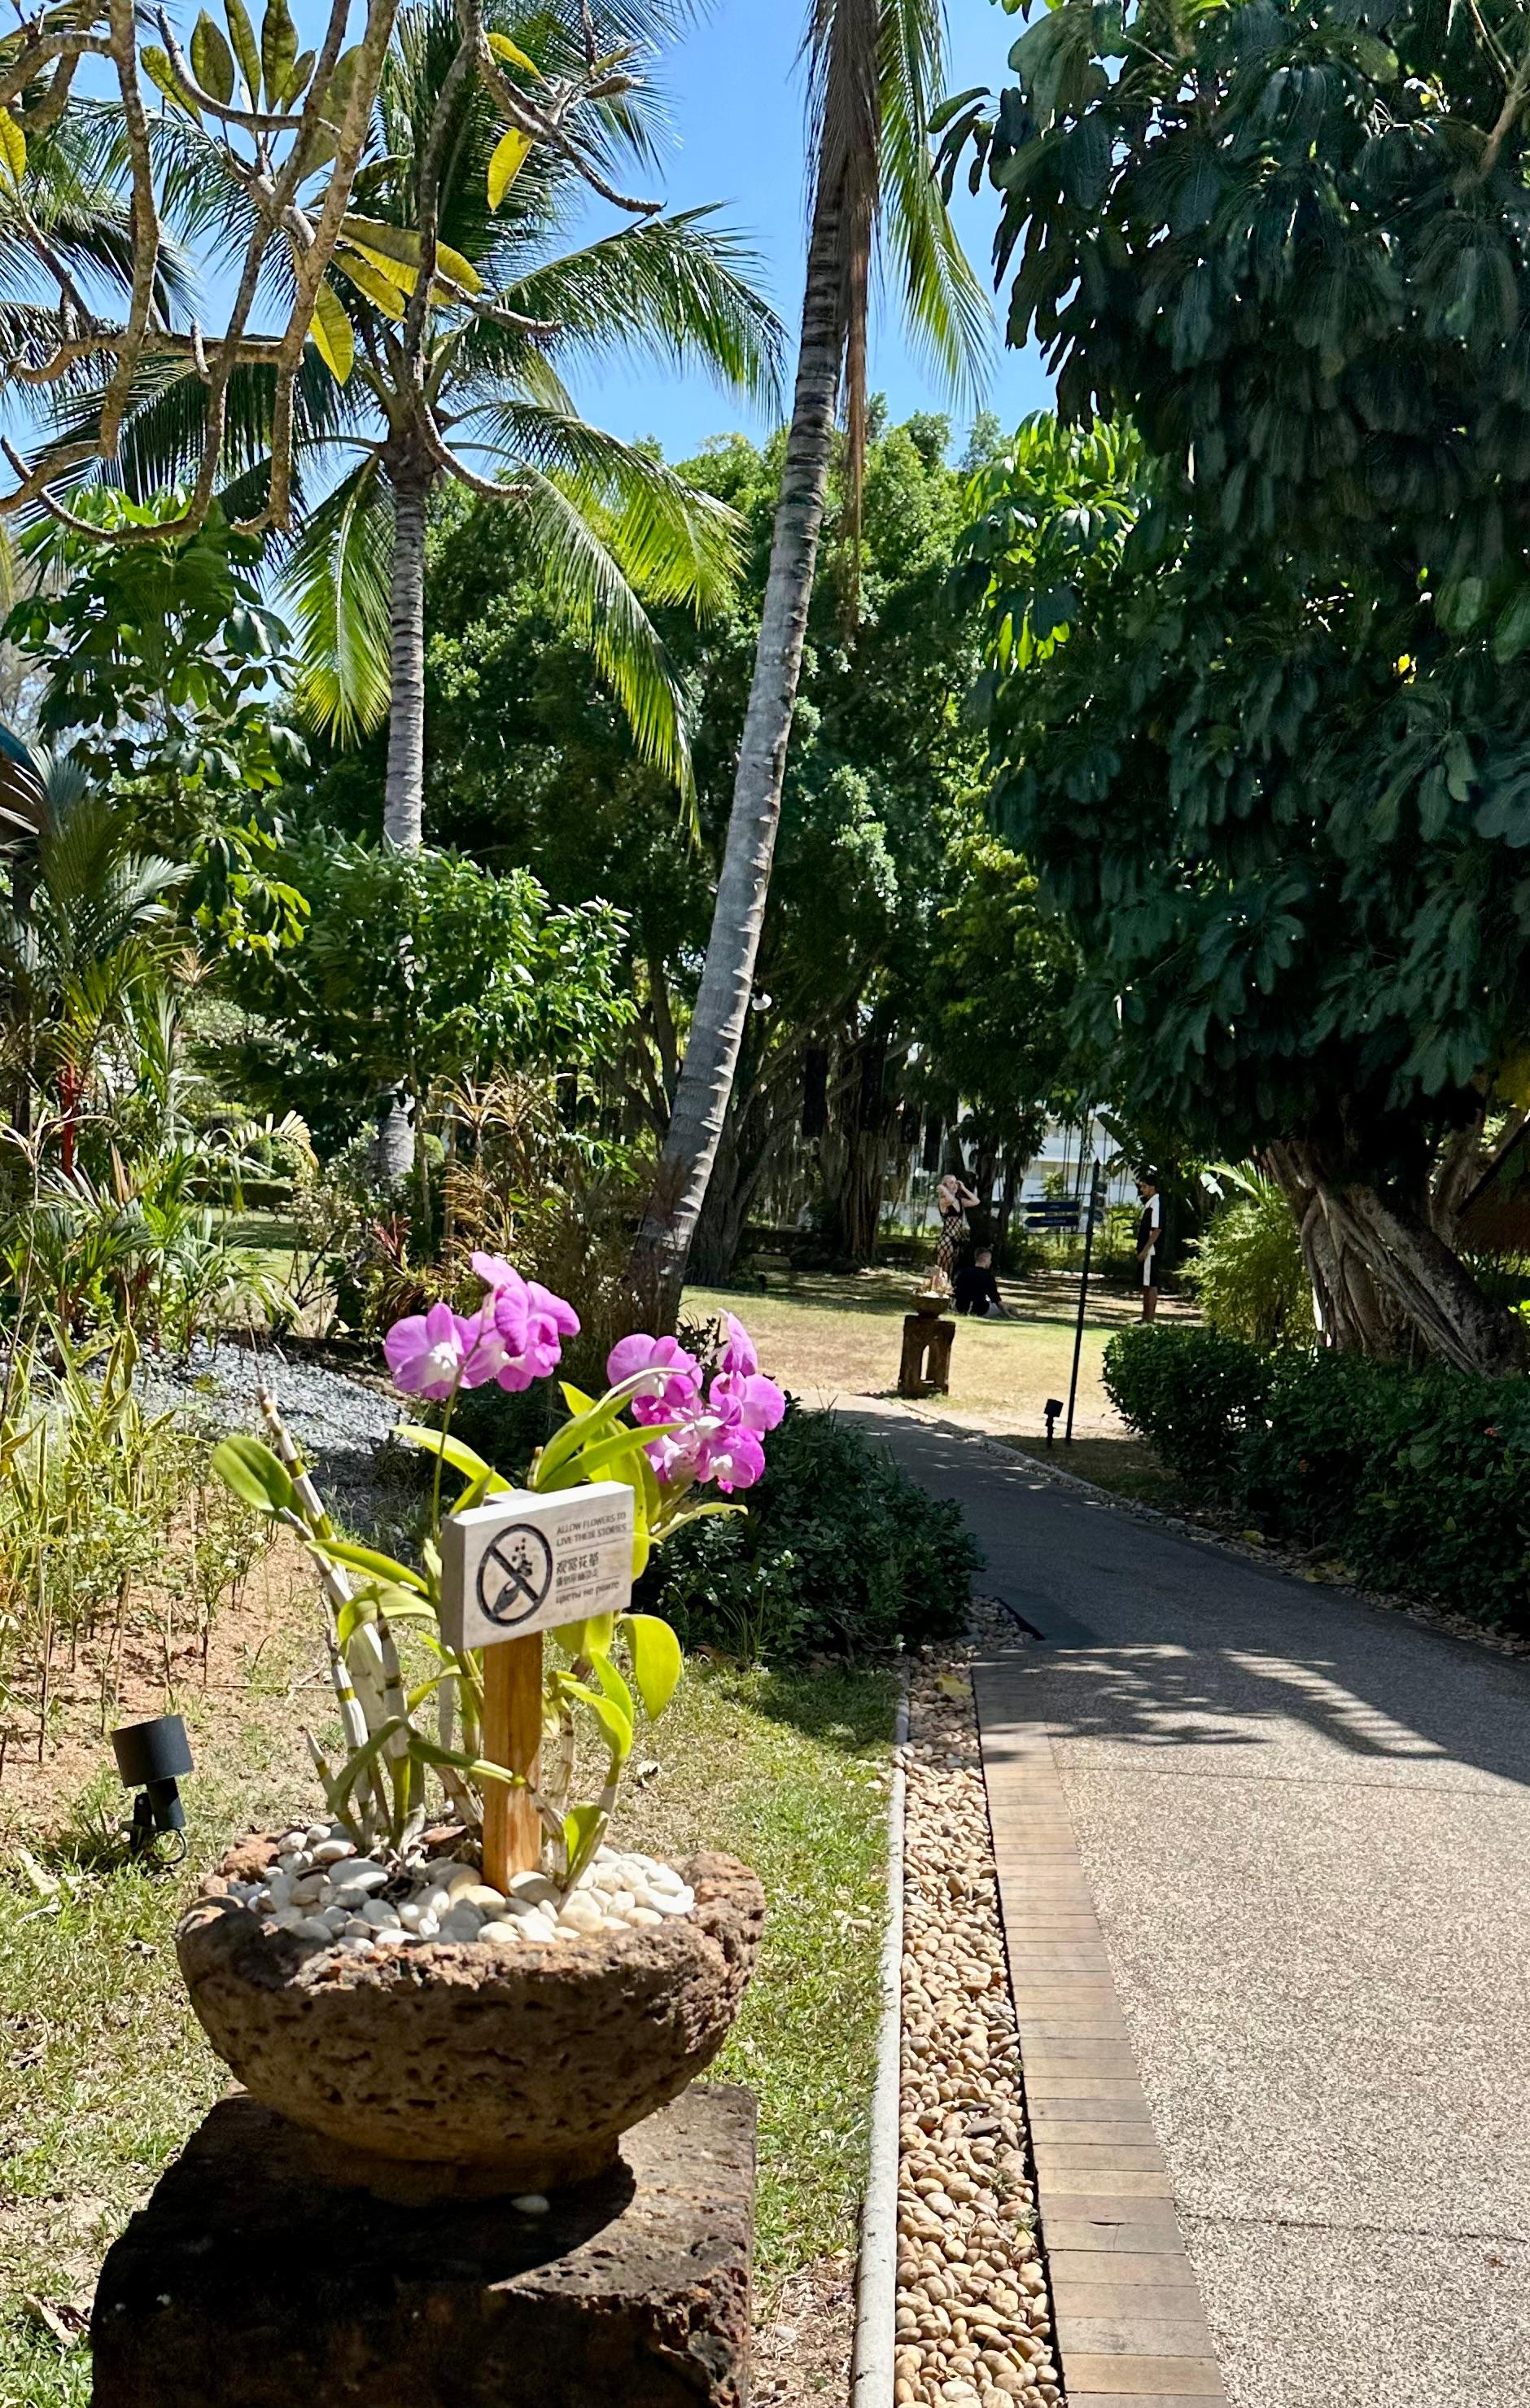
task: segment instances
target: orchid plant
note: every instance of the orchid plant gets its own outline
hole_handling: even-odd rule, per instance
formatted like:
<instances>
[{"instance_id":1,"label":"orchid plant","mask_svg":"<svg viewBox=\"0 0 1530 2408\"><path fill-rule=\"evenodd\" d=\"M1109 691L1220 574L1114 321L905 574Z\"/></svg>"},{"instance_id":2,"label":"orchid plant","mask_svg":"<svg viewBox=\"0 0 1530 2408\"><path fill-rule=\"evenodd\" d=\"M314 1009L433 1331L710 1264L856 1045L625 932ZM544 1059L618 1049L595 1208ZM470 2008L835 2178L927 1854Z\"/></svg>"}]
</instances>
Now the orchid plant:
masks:
<instances>
[{"instance_id":1,"label":"orchid plant","mask_svg":"<svg viewBox=\"0 0 1530 2408\"><path fill-rule=\"evenodd\" d=\"M467 1511L512 1484L450 1430L458 1394L492 1383L516 1393L554 1373L579 1321L571 1305L496 1255L472 1255L483 1299L468 1315L443 1302L394 1323L383 1344L393 1384L407 1397L444 1407L441 1427L406 1421L394 1435L436 1458L429 1528L417 1568L344 1537L334 1526L267 1388L260 1392L270 1444L249 1435L225 1440L212 1458L220 1476L251 1507L295 1532L318 1567L326 1613L326 1649L348 1751L337 1766L305 1734L332 1813L362 1851L407 1856L425 1828L432 1771L465 1825L480 1829L485 1784L522 1778L481 1756L482 1653L449 1647L440 1626L442 1489L449 1470L464 1484L450 1511ZM542 1494L598 1480L625 1482L635 1492L634 1578L642 1573L651 1550L698 1516L738 1511L732 1493L752 1486L765 1469L765 1440L785 1412L782 1390L761 1373L756 1349L742 1325L729 1314L721 1369L705 1383L698 1361L674 1339L638 1333L620 1340L607 1359L608 1390L597 1399L563 1382L569 1417L534 1459L526 1484ZM630 1612L584 1620L552 1631L544 1687L543 1774L530 1792L545 1828L544 1866L571 1887L601 1844L633 1747L637 1701L651 1719L665 1712L681 1673L680 1646L665 1622ZM598 1734L607 1755L606 1781L595 1799L573 1799L581 1716ZM407 1684L394 1632L409 1626L432 1660L425 1679Z\"/></svg>"}]
</instances>

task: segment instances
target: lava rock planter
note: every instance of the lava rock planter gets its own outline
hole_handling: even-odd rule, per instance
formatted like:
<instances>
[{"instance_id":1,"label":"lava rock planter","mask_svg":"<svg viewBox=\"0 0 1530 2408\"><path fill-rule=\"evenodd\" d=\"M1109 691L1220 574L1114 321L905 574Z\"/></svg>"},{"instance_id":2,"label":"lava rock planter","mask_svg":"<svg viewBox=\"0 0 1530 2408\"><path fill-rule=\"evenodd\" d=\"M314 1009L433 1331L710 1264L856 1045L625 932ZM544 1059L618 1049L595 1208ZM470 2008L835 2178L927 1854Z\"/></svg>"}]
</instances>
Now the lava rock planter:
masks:
<instances>
[{"instance_id":1,"label":"lava rock planter","mask_svg":"<svg viewBox=\"0 0 1530 2408\"><path fill-rule=\"evenodd\" d=\"M194 2010L213 2047L253 2098L344 2151L352 2178L392 2195L536 2193L597 2177L616 2159L621 2134L676 2098L717 2055L735 2019L757 1955L765 1906L757 1875L731 1857L705 1853L678 1869L694 1892L694 1910L654 1928L569 1937L553 1949L440 1941L384 1951L309 1950L231 1894L230 1883L259 1877L278 1851L276 1840L246 1842L227 1858L177 1928L178 1956Z\"/></svg>"}]
</instances>

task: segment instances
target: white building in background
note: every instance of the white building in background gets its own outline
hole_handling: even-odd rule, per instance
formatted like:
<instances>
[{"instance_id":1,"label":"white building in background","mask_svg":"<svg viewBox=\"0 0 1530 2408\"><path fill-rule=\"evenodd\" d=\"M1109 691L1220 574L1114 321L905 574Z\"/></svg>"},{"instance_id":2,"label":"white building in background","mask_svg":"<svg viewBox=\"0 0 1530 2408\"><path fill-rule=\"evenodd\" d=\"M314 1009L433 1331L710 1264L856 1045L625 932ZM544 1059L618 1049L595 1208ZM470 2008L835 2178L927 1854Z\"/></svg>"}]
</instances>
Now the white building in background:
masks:
<instances>
[{"instance_id":1,"label":"white building in background","mask_svg":"<svg viewBox=\"0 0 1530 2408\"><path fill-rule=\"evenodd\" d=\"M1115 1142L1098 1120L1092 1118L1081 1136L1078 1124L1048 1123L1040 1146L1027 1168L1021 1191L1022 1200L1027 1204L1043 1200L1049 1192L1049 1182L1062 1176L1065 1195L1080 1195L1088 1183L1091 1162L1106 1167L1119 1152ZM1136 1197L1134 1168L1123 1161L1109 1177L1107 1193L1108 1204L1130 1203ZM1084 1155L1080 1179L1080 1144Z\"/></svg>"},{"instance_id":2,"label":"white building in background","mask_svg":"<svg viewBox=\"0 0 1530 2408\"><path fill-rule=\"evenodd\" d=\"M1048 1122L1040 1143L1016 1192L1016 1220L1019 1224L1026 1208L1051 1199L1061 1187L1062 1197L1078 1197L1087 1191L1093 1163L1104 1168L1117 1156L1117 1145L1097 1118L1091 1118L1081 1132L1078 1123ZM916 1155L904 1194L890 1207L900 1221L934 1230L939 1220L935 1199L940 1173L924 1170ZM1133 1203L1136 1197L1135 1173L1129 1163L1121 1163L1108 1175L1106 1198L1109 1205ZM992 1197L983 1199L997 1207L1003 1199L1003 1173L995 1177Z\"/></svg>"}]
</instances>

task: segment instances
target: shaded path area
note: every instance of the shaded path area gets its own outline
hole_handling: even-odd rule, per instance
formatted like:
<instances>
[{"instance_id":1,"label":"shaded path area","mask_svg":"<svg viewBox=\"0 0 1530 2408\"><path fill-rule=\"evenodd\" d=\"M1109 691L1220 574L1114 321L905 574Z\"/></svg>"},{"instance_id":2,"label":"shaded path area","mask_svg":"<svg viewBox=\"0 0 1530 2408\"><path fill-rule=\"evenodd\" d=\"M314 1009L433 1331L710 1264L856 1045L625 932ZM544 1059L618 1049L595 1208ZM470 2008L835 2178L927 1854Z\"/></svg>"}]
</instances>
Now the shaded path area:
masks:
<instances>
[{"instance_id":1,"label":"shaded path area","mask_svg":"<svg viewBox=\"0 0 1530 2408\"><path fill-rule=\"evenodd\" d=\"M845 1416L877 1431L927 1489L960 1499L989 1555L985 1583L1048 1642L979 1670L979 1705L995 1760L1047 1751L1059 1781L1134 2058L1230 2401L1238 2408L1526 2408L1530 2386L1530 1666L1435 1634L1405 1618L1246 1563L890 1408L847 1404Z\"/></svg>"}]
</instances>

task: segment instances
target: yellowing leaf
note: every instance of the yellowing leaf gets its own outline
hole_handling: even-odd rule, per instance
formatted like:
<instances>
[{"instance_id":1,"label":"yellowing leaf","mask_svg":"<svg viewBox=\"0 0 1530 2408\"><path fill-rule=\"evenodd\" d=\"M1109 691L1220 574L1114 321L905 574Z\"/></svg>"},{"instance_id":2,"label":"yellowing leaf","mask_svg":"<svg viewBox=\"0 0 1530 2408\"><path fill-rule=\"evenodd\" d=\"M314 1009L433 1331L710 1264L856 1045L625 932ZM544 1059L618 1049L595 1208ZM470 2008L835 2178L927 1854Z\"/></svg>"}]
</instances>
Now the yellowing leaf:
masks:
<instances>
[{"instance_id":1,"label":"yellowing leaf","mask_svg":"<svg viewBox=\"0 0 1530 2408\"><path fill-rule=\"evenodd\" d=\"M336 265L385 315L400 322L405 316L402 290L366 254L349 247L341 247L336 252Z\"/></svg>"},{"instance_id":2,"label":"yellowing leaf","mask_svg":"<svg viewBox=\"0 0 1530 2408\"><path fill-rule=\"evenodd\" d=\"M540 72L532 59L503 33L490 32L487 36L490 49L498 57L511 64L520 66L535 77L539 77Z\"/></svg>"},{"instance_id":3,"label":"yellowing leaf","mask_svg":"<svg viewBox=\"0 0 1530 2408\"><path fill-rule=\"evenodd\" d=\"M630 1648L634 1679L650 1719L656 1719L665 1711L682 1675L682 1656L679 1641L669 1625L657 1617L639 1613L623 1616L622 1628Z\"/></svg>"},{"instance_id":4,"label":"yellowing leaf","mask_svg":"<svg viewBox=\"0 0 1530 2408\"><path fill-rule=\"evenodd\" d=\"M512 127L504 134L493 155L488 168L487 192L491 208L497 209L510 185L533 148L532 138L518 128Z\"/></svg>"},{"instance_id":5,"label":"yellowing leaf","mask_svg":"<svg viewBox=\"0 0 1530 2408\"><path fill-rule=\"evenodd\" d=\"M322 358L342 386L349 380L354 362L354 336L349 318L339 299L328 285L320 284L310 333Z\"/></svg>"},{"instance_id":6,"label":"yellowing leaf","mask_svg":"<svg viewBox=\"0 0 1530 2408\"><path fill-rule=\"evenodd\" d=\"M936 1685L942 1695L954 1701L964 1701L972 1696L971 1681L960 1675L946 1673L937 1676Z\"/></svg>"},{"instance_id":7,"label":"yellowing leaf","mask_svg":"<svg viewBox=\"0 0 1530 2408\"><path fill-rule=\"evenodd\" d=\"M235 64L233 54L222 31L204 9L197 21L191 40L191 64L197 80L204 92L220 102L228 103L234 97Z\"/></svg>"},{"instance_id":8,"label":"yellowing leaf","mask_svg":"<svg viewBox=\"0 0 1530 2408\"><path fill-rule=\"evenodd\" d=\"M168 54L157 45L146 45L140 54L142 65L153 83L172 104L201 122L200 112L177 78Z\"/></svg>"},{"instance_id":9,"label":"yellowing leaf","mask_svg":"<svg viewBox=\"0 0 1530 2408\"><path fill-rule=\"evenodd\" d=\"M412 290L421 259L421 236L414 228L401 228L348 212L341 223L346 238L375 258L404 290ZM471 263L449 245L436 243L436 270L474 294L481 290L481 280ZM408 279L394 272L399 269L410 270Z\"/></svg>"},{"instance_id":10,"label":"yellowing leaf","mask_svg":"<svg viewBox=\"0 0 1530 2408\"><path fill-rule=\"evenodd\" d=\"M12 185L19 186L25 166L27 151L24 135L7 110L0 109L0 164Z\"/></svg>"},{"instance_id":11,"label":"yellowing leaf","mask_svg":"<svg viewBox=\"0 0 1530 2408\"><path fill-rule=\"evenodd\" d=\"M258 105L261 86L260 55L252 24L242 0L225 0L225 11L231 41L244 79L250 106Z\"/></svg>"}]
</instances>

